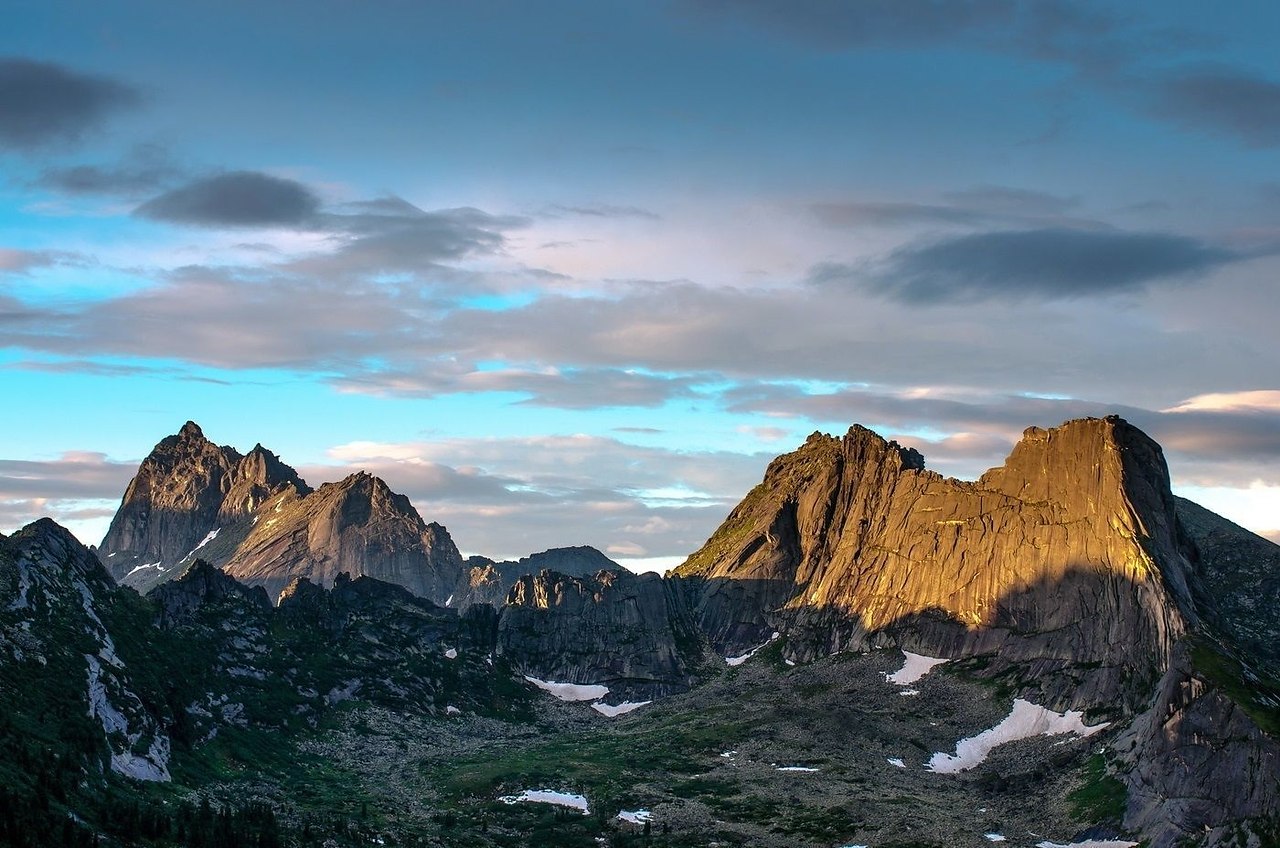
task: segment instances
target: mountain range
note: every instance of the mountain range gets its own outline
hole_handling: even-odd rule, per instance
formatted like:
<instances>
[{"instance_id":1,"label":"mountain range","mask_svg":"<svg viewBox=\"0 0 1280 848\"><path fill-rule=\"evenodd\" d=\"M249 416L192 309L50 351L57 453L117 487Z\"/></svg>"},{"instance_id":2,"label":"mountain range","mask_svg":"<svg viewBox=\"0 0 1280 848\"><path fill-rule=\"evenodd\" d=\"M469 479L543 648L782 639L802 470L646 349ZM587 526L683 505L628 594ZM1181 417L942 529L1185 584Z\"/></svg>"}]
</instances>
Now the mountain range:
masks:
<instances>
[{"instance_id":1,"label":"mountain range","mask_svg":"<svg viewBox=\"0 0 1280 848\"><path fill-rule=\"evenodd\" d=\"M0 836L12 844L256 844L623 845L981 845L1274 846L1280 833L1280 547L1172 494L1161 446L1123 419L1108 417L1027 430L1003 465L968 483L935 474L917 452L855 425L842 438L817 433L774 463L701 548L668 575L630 573L593 548L558 548L506 563L462 555L444 526L425 522L406 498L365 472L314 489L268 449L216 446L190 421L142 461L100 546L91 551L47 518L0 539L0 765L6 811Z\"/></svg>"}]
</instances>

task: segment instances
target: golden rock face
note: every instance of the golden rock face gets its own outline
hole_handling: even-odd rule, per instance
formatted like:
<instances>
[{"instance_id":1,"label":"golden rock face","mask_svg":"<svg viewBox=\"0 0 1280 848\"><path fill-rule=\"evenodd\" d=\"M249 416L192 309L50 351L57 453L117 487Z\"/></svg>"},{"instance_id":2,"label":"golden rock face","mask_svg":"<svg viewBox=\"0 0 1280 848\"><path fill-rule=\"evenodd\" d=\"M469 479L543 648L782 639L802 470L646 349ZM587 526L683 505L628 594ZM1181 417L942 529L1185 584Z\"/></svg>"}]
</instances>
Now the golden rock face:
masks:
<instances>
[{"instance_id":1,"label":"golden rock face","mask_svg":"<svg viewBox=\"0 0 1280 848\"><path fill-rule=\"evenodd\" d=\"M1120 661L1117 645L1143 654L1162 667L1185 622L1177 599L1186 595L1184 554L1179 545L1167 472L1159 445L1120 418L1072 420L1055 429L1029 429L1004 463L971 483L925 471L921 455L857 426L841 439L814 434L800 449L771 463L763 481L731 514L716 534L675 573L703 578L708 585L700 611L704 627L726 652L744 647L780 622L850 621L824 645L794 646L798 654L858 646L899 623L927 614L970 630L968 649L990 643L993 635L1059 633L1059 643L1080 663Z\"/></svg>"}]
</instances>

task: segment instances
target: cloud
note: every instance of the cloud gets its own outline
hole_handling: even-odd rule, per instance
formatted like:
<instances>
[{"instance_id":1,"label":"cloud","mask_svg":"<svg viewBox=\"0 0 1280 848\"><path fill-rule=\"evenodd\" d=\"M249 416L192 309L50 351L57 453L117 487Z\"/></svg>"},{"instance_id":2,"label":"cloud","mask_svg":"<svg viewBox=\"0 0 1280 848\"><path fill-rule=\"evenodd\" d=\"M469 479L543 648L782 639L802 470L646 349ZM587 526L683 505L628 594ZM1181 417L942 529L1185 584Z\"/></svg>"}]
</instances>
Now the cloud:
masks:
<instances>
[{"instance_id":1,"label":"cloud","mask_svg":"<svg viewBox=\"0 0 1280 848\"><path fill-rule=\"evenodd\" d=\"M646 557L683 557L701 545L742 495L761 479L768 456L717 452L683 452L631 445L614 439L579 435L491 439L450 439L428 443L349 443L329 451L338 465L301 469L309 480L335 479L358 467L384 477L394 490L406 493L425 518L445 524L461 548L499 558L513 558L550 547L579 544Z\"/></svg>"},{"instance_id":2,"label":"cloud","mask_svg":"<svg viewBox=\"0 0 1280 848\"><path fill-rule=\"evenodd\" d=\"M134 211L138 215L160 221L210 227L240 227L299 226L311 221L319 210L320 199L307 187L296 181L251 171L233 171L197 180L164 193L144 203Z\"/></svg>"},{"instance_id":3,"label":"cloud","mask_svg":"<svg viewBox=\"0 0 1280 848\"><path fill-rule=\"evenodd\" d=\"M507 392L530 395L519 404L567 409L592 409L614 407L658 407L674 399L696 397L697 376L668 376L621 369L573 369L547 368L538 370L514 368L475 370L454 367L456 363L435 360L419 364L421 369L414 371L376 370L339 377L331 382L341 390L366 394L427 397L460 393Z\"/></svg>"},{"instance_id":4,"label":"cloud","mask_svg":"<svg viewBox=\"0 0 1280 848\"><path fill-rule=\"evenodd\" d=\"M813 281L823 286L853 281L870 292L906 303L979 302L988 300L1065 299L1137 291L1156 281L1187 280L1245 257L1192 238L1172 234L1064 229L1043 229L981 233L909 245L894 252L878 268L860 269L838 264L819 265L813 272Z\"/></svg>"},{"instance_id":5,"label":"cloud","mask_svg":"<svg viewBox=\"0 0 1280 848\"><path fill-rule=\"evenodd\" d=\"M555 204L547 207L543 214L549 217L565 217L572 216L577 217L619 219L634 218L652 220L660 220L661 216L651 211L637 206L604 204L570 205Z\"/></svg>"},{"instance_id":6,"label":"cloud","mask_svg":"<svg viewBox=\"0 0 1280 848\"><path fill-rule=\"evenodd\" d=\"M48 251L36 251L0 248L0 275L9 274L25 274L36 268L49 266L57 263L59 254Z\"/></svg>"},{"instance_id":7,"label":"cloud","mask_svg":"<svg viewBox=\"0 0 1280 848\"><path fill-rule=\"evenodd\" d=\"M1080 201L1078 197L1065 197L1042 191L998 185L983 185L965 189L948 192L943 195L951 203L970 209L1012 216L1059 216L1078 206Z\"/></svg>"},{"instance_id":8,"label":"cloud","mask_svg":"<svg viewBox=\"0 0 1280 848\"><path fill-rule=\"evenodd\" d=\"M133 88L103 77L83 74L60 65L21 58L0 58L0 147L29 152L46 146L79 141L85 134L95 129L112 113L137 103L140 97Z\"/></svg>"},{"instance_id":9,"label":"cloud","mask_svg":"<svg viewBox=\"0 0 1280 848\"><path fill-rule=\"evenodd\" d=\"M136 463L111 461L102 453L73 451L62 453L58 459L45 461L0 459L0 499L41 498L58 500L120 498L127 484L137 467Z\"/></svg>"},{"instance_id":10,"label":"cloud","mask_svg":"<svg viewBox=\"0 0 1280 848\"><path fill-rule=\"evenodd\" d=\"M47 168L33 181L32 185L69 195L106 195L132 198L151 193L179 177L182 171L171 162L163 151L153 146L139 146L123 161L111 165L89 164Z\"/></svg>"},{"instance_id":11,"label":"cloud","mask_svg":"<svg viewBox=\"0 0 1280 848\"><path fill-rule=\"evenodd\" d=\"M1017 223L1026 226L1041 226L1071 224L1080 228L1096 228L1101 226L1095 222L1066 218L1066 214L1079 200L1033 190L987 185L942 194L947 203L928 203L885 201L851 201L814 203L809 208L820 222L833 227L846 227L932 225L974 227L997 222L1006 224Z\"/></svg>"},{"instance_id":12,"label":"cloud","mask_svg":"<svg viewBox=\"0 0 1280 848\"><path fill-rule=\"evenodd\" d=\"M505 244L504 231L525 226L529 222L523 217L495 215L471 207L425 211L400 198L391 197L347 205L354 213L321 215L313 222L317 229L328 233L332 251L307 255L283 264L280 268L302 273L343 276L430 271L443 276L441 263L500 251Z\"/></svg>"},{"instance_id":13,"label":"cloud","mask_svg":"<svg viewBox=\"0 0 1280 848\"><path fill-rule=\"evenodd\" d=\"M1210 68L1181 71L1155 83L1153 93L1156 112L1186 127L1203 130L1235 138L1250 147L1262 148L1280 145L1280 82L1231 68Z\"/></svg>"}]
</instances>

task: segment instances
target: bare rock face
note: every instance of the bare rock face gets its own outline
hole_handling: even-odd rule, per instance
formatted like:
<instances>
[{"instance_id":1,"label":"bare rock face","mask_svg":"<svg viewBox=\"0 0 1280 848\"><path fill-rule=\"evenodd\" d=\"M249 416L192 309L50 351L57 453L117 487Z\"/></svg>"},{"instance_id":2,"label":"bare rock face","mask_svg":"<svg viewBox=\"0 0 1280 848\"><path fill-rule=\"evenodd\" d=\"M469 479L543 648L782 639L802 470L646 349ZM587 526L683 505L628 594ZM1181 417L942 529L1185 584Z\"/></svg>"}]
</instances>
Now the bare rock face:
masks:
<instances>
[{"instance_id":1,"label":"bare rock face","mask_svg":"<svg viewBox=\"0 0 1280 848\"><path fill-rule=\"evenodd\" d=\"M698 612L701 625L722 654L740 654L779 628L788 634L788 650L800 658L891 642L948 656L993 652L1007 662L1031 663L1037 673L1081 668L1068 687L1045 692L1052 702L1097 703L1124 693L1133 707L1167 664L1170 651L1192 614L1186 582L1189 549L1179 534L1161 448L1126 421L1114 418L1074 420L1052 430L1029 429L1003 465L970 484L925 470L922 456L855 425L842 440L815 434L799 450L773 461L764 478L709 540L675 572L705 581Z\"/></svg>"},{"instance_id":2,"label":"bare rock face","mask_svg":"<svg viewBox=\"0 0 1280 848\"><path fill-rule=\"evenodd\" d=\"M127 488L120 506L99 548L101 556L116 578L121 578L139 564L171 564L177 562L217 525L217 519L241 456L233 448L217 446L205 438L199 426L189 420L176 435L164 438L143 462Z\"/></svg>"},{"instance_id":3,"label":"bare rock face","mask_svg":"<svg viewBox=\"0 0 1280 848\"><path fill-rule=\"evenodd\" d=\"M264 513L223 568L228 574L248 584L264 586L274 599L296 578L304 578L330 588L338 575L367 576L403 586L419 596L437 600L456 584L463 560L445 529L438 524L426 525L405 496L392 492L381 479L360 472L336 483L326 484L307 497L296 499L283 498Z\"/></svg>"},{"instance_id":4,"label":"bare rock face","mask_svg":"<svg viewBox=\"0 0 1280 848\"><path fill-rule=\"evenodd\" d=\"M1270 695L1250 681L1251 672L1203 638L1178 645L1170 667L1161 680L1149 709L1139 716L1114 746L1129 769L1122 774L1129 795L1124 826L1147 835L1153 848L1175 848L1194 834L1199 845L1212 846L1269 844L1276 817L1280 815L1280 743L1262 731L1254 718L1275 720L1275 706Z\"/></svg>"},{"instance_id":5,"label":"bare rock face","mask_svg":"<svg viewBox=\"0 0 1280 848\"><path fill-rule=\"evenodd\" d=\"M1254 534L1190 501L1176 498L1176 511L1181 524L1195 546L1194 576L1198 588L1197 605L1207 623L1230 638L1233 643L1260 661L1274 665L1280 662L1280 545Z\"/></svg>"},{"instance_id":6,"label":"bare rock face","mask_svg":"<svg viewBox=\"0 0 1280 848\"><path fill-rule=\"evenodd\" d=\"M244 457L231 447L212 444L194 422L187 422L176 435L164 438L144 461L126 490L122 503L99 549L99 556L117 579L141 589L181 574L194 560L197 550L207 559L224 559L247 531L252 515L267 499L287 493L297 498L312 491L296 472L259 444ZM211 550L204 549L219 536L223 539Z\"/></svg>"},{"instance_id":7,"label":"bare rock face","mask_svg":"<svg viewBox=\"0 0 1280 848\"><path fill-rule=\"evenodd\" d=\"M524 674L555 682L607 685L615 697L647 698L685 689L695 681L694 673L704 654L692 612L679 590L679 581L666 581L655 574L635 574L625 571L602 571L591 577L575 577L546 570L517 579L501 612L498 629L499 652Z\"/></svg>"}]
</instances>

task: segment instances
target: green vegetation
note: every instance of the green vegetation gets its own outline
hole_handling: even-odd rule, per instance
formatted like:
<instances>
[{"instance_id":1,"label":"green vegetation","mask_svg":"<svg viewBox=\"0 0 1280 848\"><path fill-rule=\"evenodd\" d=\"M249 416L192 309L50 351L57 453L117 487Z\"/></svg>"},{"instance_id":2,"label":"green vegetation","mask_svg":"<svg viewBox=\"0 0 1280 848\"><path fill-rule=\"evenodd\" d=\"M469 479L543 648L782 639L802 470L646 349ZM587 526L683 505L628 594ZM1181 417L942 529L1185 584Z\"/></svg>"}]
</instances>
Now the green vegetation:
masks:
<instances>
[{"instance_id":1,"label":"green vegetation","mask_svg":"<svg viewBox=\"0 0 1280 848\"><path fill-rule=\"evenodd\" d=\"M1106 761L1102 754L1095 754L1086 761L1084 771L1084 782L1067 797L1074 813L1080 820L1094 823L1117 822L1123 818L1127 800L1127 793L1122 781L1107 773Z\"/></svg>"},{"instance_id":2,"label":"green vegetation","mask_svg":"<svg viewBox=\"0 0 1280 848\"><path fill-rule=\"evenodd\" d=\"M1271 705L1280 699L1280 686L1249 671L1236 659L1225 653L1221 647L1202 636L1192 637L1190 645L1193 668L1247 713L1259 728L1274 738L1280 738L1280 710Z\"/></svg>"}]
</instances>

